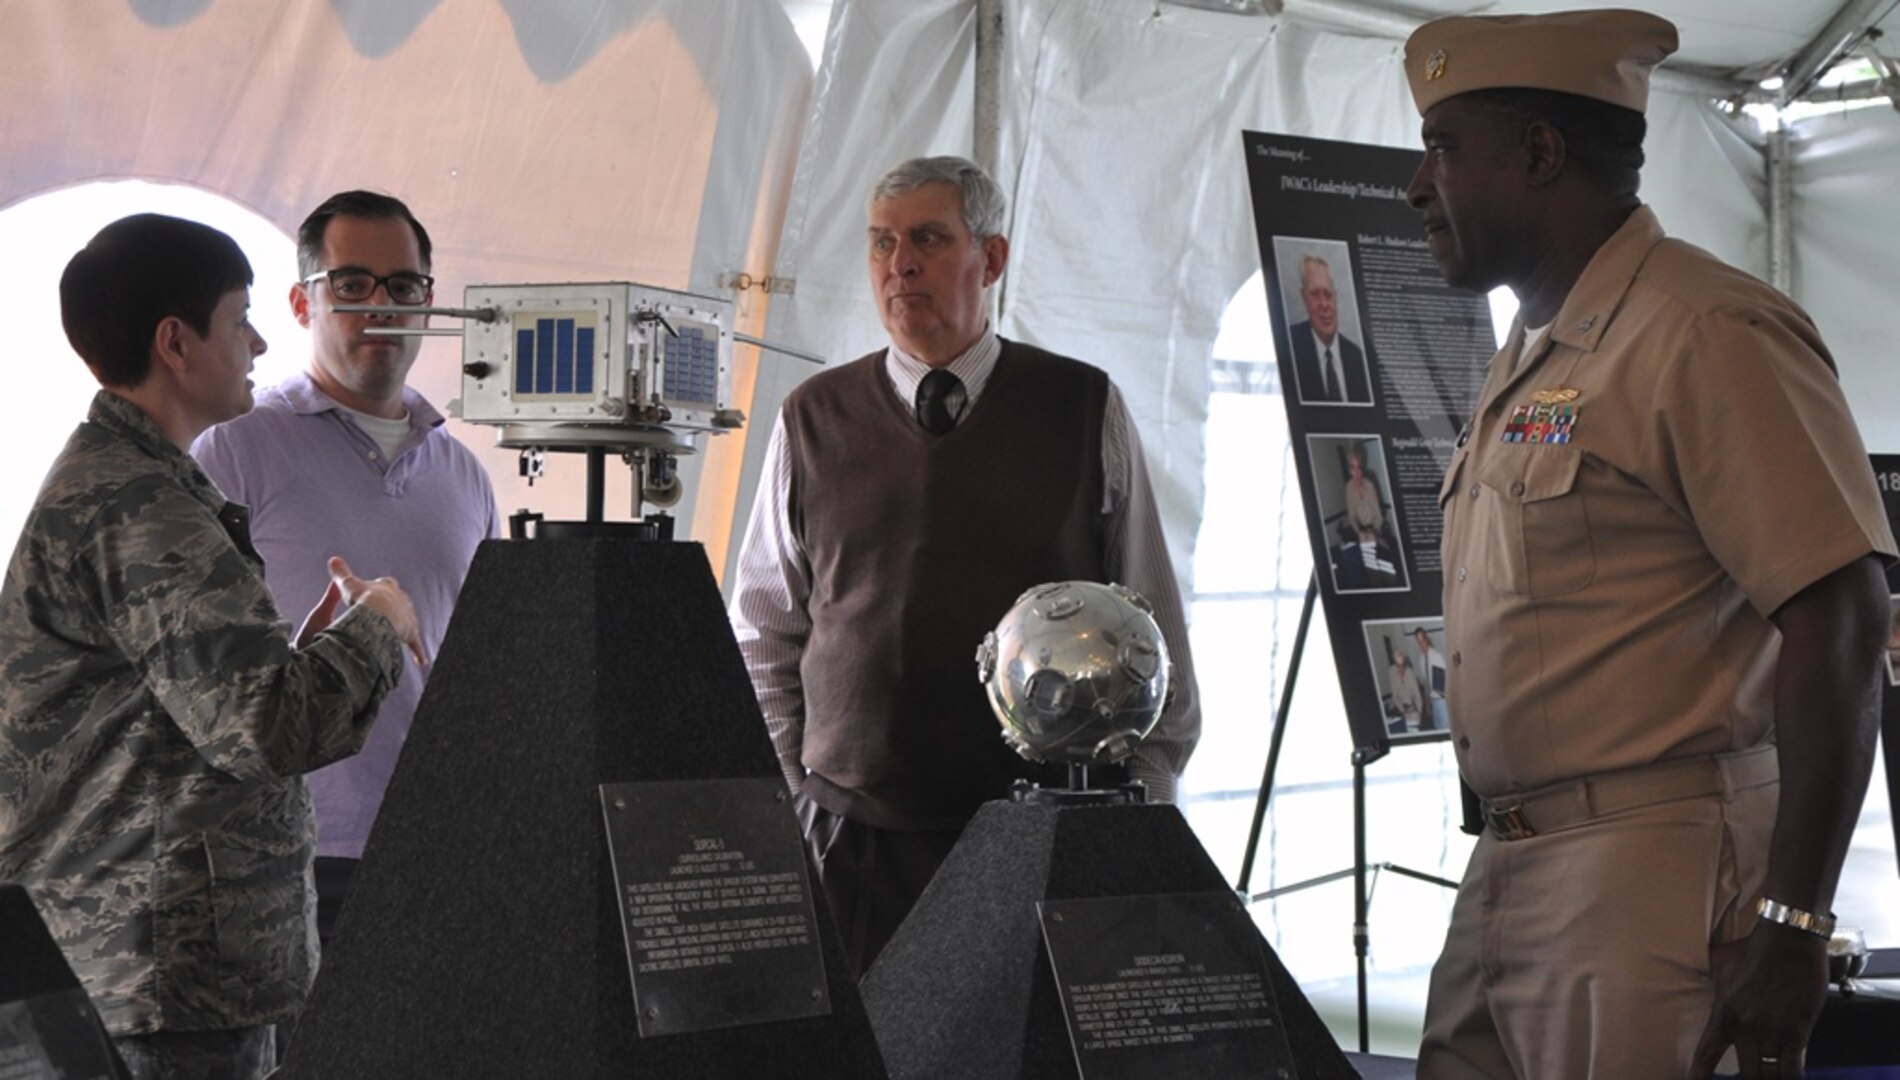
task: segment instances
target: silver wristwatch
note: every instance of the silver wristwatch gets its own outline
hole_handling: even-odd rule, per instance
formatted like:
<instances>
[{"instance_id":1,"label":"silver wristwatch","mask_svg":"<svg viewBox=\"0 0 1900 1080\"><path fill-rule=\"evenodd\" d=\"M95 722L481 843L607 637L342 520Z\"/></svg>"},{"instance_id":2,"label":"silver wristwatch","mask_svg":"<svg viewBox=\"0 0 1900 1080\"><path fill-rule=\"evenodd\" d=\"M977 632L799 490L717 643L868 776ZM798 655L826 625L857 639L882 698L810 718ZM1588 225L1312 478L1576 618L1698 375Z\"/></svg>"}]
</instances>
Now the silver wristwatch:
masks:
<instances>
[{"instance_id":1,"label":"silver wristwatch","mask_svg":"<svg viewBox=\"0 0 1900 1080\"><path fill-rule=\"evenodd\" d=\"M1836 924L1836 916L1817 914L1791 907L1778 901L1763 897L1758 901L1757 910L1760 918L1791 927L1824 939L1830 939Z\"/></svg>"}]
</instances>

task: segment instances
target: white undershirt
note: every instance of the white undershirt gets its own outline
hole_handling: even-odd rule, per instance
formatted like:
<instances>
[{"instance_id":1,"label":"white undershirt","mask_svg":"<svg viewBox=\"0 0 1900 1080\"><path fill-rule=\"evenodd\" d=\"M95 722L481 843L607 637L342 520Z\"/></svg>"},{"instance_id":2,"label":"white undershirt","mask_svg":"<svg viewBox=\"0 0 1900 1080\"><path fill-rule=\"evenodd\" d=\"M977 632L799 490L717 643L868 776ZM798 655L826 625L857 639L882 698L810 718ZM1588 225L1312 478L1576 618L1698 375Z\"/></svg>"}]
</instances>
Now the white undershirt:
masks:
<instances>
[{"instance_id":1,"label":"white undershirt","mask_svg":"<svg viewBox=\"0 0 1900 1080\"><path fill-rule=\"evenodd\" d=\"M392 460L409 437L411 425L409 413L406 409L399 419L387 419L344 407L355 424L375 442L385 460Z\"/></svg>"},{"instance_id":2,"label":"white undershirt","mask_svg":"<svg viewBox=\"0 0 1900 1080\"><path fill-rule=\"evenodd\" d=\"M1553 324L1547 323L1542 326L1526 330L1524 336L1524 342L1515 363L1515 368L1521 369L1538 350Z\"/></svg>"}]
</instances>

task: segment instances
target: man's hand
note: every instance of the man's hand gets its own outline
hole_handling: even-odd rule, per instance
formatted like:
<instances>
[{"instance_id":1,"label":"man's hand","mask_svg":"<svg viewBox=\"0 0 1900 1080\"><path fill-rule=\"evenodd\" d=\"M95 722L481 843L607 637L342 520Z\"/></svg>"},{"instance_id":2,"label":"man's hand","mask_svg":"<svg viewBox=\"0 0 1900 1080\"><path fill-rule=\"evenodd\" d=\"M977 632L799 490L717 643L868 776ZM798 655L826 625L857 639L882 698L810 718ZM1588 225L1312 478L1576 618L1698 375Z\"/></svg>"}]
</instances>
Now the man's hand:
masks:
<instances>
[{"instance_id":1,"label":"man's hand","mask_svg":"<svg viewBox=\"0 0 1900 1080\"><path fill-rule=\"evenodd\" d=\"M1691 1080L1711 1078L1726 1048L1734 1045L1743 1080L1769 1080L1800 1077L1807 1040L1822 1007L1827 985L1827 942L1820 937L1781 925L1759 922L1748 937L1710 949L1715 1006L1697 1048L1690 1072Z\"/></svg>"},{"instance_id":2,"label":"man's hand","mask_svg":"<svg viewBox=\"0 0 1900 1080\"><path fill-rule=\"evenodd\" d=\"M362 579L356 576L341 557L331 557L327 563L331 578L323 596L305 619L295 639L296 648L302 649L333 622L340 608L346 610L364 603L390 621L397 634L420 666L428 666L429 658L421 637L419 621L410 599L393 578Z\"/></svg>"}]
</instances>

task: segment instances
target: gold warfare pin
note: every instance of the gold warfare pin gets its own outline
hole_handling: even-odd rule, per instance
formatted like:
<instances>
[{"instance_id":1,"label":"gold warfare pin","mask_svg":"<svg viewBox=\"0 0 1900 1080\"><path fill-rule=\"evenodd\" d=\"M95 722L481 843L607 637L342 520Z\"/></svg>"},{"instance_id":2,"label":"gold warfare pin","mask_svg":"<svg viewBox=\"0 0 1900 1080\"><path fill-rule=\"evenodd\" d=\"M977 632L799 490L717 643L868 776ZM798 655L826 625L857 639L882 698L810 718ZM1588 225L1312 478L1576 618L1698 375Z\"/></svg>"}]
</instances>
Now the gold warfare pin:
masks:
<instances>
[{"instance_id":1,"label":"gold warfare pin","mask_svg":"<svg viewBox=\"0 0 1900 1080\"><path fill-rule=\"evenodd\" d=\"M1580 391L1572 387L1558 387L1560 388L1537 390L1532 395L1532 400L1536 403L1542 405L1562 404L1576 400L1580 395Z\"/></svg>"}]
</instances>

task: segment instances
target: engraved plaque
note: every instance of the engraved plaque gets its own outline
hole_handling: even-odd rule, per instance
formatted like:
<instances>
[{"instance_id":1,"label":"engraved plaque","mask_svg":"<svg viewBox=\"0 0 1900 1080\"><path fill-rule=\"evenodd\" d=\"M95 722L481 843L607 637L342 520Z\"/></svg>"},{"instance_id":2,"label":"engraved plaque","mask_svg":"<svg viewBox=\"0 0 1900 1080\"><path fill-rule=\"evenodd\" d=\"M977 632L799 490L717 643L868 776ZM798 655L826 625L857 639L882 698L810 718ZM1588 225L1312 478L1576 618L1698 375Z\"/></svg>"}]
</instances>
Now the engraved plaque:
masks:
<instances>
[{"instance_id":1,"label":"engraved plaque","mask_svg":"<svg viewBox=\"0 0 1900 1080\"><path fill-rule=\"evenodd\" d=\"M1278 1015L1257 931L1233 895L1218 892L1042 902L1037 908L1082 1080L1138 1080L1160 1076L1191 1076L1198 1080L1294 1080L1298 1074Z\"/></svg>"},{"instance_id":2,"label":"engraved plaque","mask_svg":"<svg viewBox=\"0 0 1900 1080\"><path fill-rule=\"evenodd\" d=\"M83 990L71 989L0 1004L0 1080L114 1080L117 1074L105 1035Z\"/></svg>"},{"instance_id":3,"label":"engraved plaque","mask_svg":"<svg viewBox=\"0 0 1900 1080\"><path fill-rule=\"evenodd\" d=\"M831 1010L803 844L784 786L774 778L601 785L600 789L634 993L639 1032L642 1038L829 1014Z\"/></svg>"}]
</instances>

